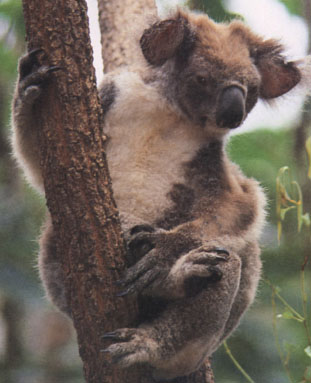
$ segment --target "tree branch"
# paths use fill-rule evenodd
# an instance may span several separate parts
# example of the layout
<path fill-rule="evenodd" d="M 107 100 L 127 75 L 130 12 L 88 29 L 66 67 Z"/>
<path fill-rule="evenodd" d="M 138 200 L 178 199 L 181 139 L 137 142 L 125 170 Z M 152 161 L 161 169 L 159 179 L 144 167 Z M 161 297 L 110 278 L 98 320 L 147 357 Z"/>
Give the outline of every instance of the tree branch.
<path fill-rule="evenodd" d="M 156 15 L 157 11 L 155 0 L 98 0 L 99 17 L 99 21 L 101 33 L 102 53 L 104 64 L 104 70 L 106 73 L 119 67 L 125 65 L 130 65 L 138 49 L 138 45 L 133 34 L 133 27 L 138 23 L 145 19 L 147 16 Z"/>

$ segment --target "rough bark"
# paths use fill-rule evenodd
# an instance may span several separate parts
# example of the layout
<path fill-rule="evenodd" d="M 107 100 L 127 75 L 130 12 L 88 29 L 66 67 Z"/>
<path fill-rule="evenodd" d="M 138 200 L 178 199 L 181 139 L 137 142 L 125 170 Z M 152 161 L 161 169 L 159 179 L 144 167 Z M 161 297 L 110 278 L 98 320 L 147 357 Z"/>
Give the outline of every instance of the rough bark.
<path fill-rule="evenodd" d="M 104 70 L 106 73 L 123 65 L 131 65 L 133 55 L 137 50 L 137 37 L 133 31 L 133 27 L 140 23 L 142 18 L 157 15 L 155 0 L 98 0 L 99 20 L 101 33 L 102 53 L 104 64 Z"/>
<path fill-rule="evenodd" d="M 120 277 L 119 271 L 123 269 L 124 249 L 116 206 L 113 200 L 110 181 L 104 156 L 101 111 L 98 100 L 89 36 L 85 0 L 24 0 L 23 5 L 28 45 L 28 49 L 43 48 L 45 53 L 41 60 L 47 64 L 61 66 L 61 70 L 53 74 L 53 78 L 36 109 L 39 131 L 42 170 L 44 178 L 47 204 L 57 236 L 57 249 L 62 254 L 64 267 L 67 277 L 67 296 L 72 310 L 74 324 L 77 331 L 80 354 L 84 364 L 86 382 L 105 382 L 110 383 L 135 382 L 135 374 L 111 369 L 104 355 L 100 351 L 103 347 L 100 336 L 105 332 L 130 324 L 133 320 L 128 313 L 135 312 L 135 302 L 115 298 L 116 290 L 112 282 Z"/>
<path fill-rule="evenodd" d="M 85 0 L 23 0 L 23 5 L 28 45 L 28 49 L 41 48 L 46 52 L 40 56 L 41 62 L 48 65 L 56 65 L 62 67 L 54 75 L 35 110 L 38 121 L 42 171 L 44 179 L 47 205 L 50 212 L 57 240 L 57 251 L 62 254 L 63 264 L 66 275 L 66 292 L 78 338 L 80 355 L 83 361 L 86 381 L 94 383 L 149 383 L 153 381 L 147 368 L 138 367 L 127 370 L 114 369 L 109 363 L 105 354 L 99 351 L 107 345 L 102 344 L 101 334 L 119 327 L 131 326 L 134 321 L 137 310 L 136 304 L 133 300 L 115 297 L 116 288 L 113 282 L 119 279 L 124 266 L 124 249 L 117 209 L 112 195 L 111 184 L 104 154 L 104 137 L 102 131 L 102 113 L 99 105 L 92 62 L 92 50 L 90 45 Z M 209 372 L 204 369 L 190 377 L 176 380 L 179 383 L 201 383 L 211 382 L 207 377 Z"/>

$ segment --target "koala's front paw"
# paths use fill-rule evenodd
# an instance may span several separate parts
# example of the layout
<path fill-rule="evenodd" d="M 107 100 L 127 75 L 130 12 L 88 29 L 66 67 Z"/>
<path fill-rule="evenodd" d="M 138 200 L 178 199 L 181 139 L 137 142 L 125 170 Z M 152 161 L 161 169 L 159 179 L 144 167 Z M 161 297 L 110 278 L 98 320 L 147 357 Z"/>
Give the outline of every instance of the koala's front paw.
<path fill-rule="evenodd" d="M 220 280 L 223 274 L 220 265 L 222 263 L 228 261 L 230 255 L 226 249 L 218 248 L 212 248 L 205 246 L 200 247 L 192 250 L 178 259 L 171 269 L 167 279 L 171 287 L 172 291 L 175 291 L 176 296 L 192 296 L 198 293 L 209 284 Z"/>
<path fill-rule="evenodd" d="M 137 328 L 123 328 L 104 335 L 102 339 L 111 339 L 119 343 L 115 343 L 101 351 L 110 354 L 112 362 L 122 367 L 127 367 L 135 363 L 142 362 L 149 362 L 156 357 L 158 346 L 157 342 L 151 337 L 147 329 Z"/>
<path fill-rule="evenodd" d="M 130 267 L 136 263 L 151 250 L 155 247 L 155 241 L 156 235 L 153 234 L 157 231 L 153 226 L 145 224 L 137 225 L 132 227 L 126 236 L 128 248 L 127 261 L 127 266 Z"/>
<path fill-rule="evenodd" d="M 152 249 L 152 250 L 133 266 L 126 271 L 125 276 L 123 280 L 118 281 L 118 284 L 123 287 L 124 290 L 116 295 L 120 297 L 133 293 L 139 293 L 154 290 L 157 288 L 168 273 L 167 267 L 161 267 L 159 254 L 156 249 Z"/>
<path fill-rule="evenodd" d="M 15 106 L 17 107 L 21 105 L 26 106 L 32 105 L 38 98 L 42 92 L 42 88 L 44 84 L 50 77 L 52 72 L 62 69 L 58 66 L 52 66 L 40 65 L 38 60 L 38 56 L 43 53 L 43 49 L 34 49 L 25 55 L 20 59 L 18 68 L 19 72 L 18 93 L 18 97 Z"/>

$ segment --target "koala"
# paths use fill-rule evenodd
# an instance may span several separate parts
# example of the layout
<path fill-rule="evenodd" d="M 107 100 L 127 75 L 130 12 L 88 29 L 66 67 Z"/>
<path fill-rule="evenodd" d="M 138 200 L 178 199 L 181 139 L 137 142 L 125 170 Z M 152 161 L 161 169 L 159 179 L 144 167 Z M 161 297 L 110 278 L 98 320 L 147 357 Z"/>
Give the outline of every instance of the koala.
<path fill-rule="evenodd" d="M 128 267 L 123 278 L 117 283 L 120 287 L 119 299 L 128 294 L 136 294 L 141 304 L 137 327 L 119 329 L 103 335 L 104 342 L 110 342 L 103 351 L 110 355 L 112 362 L 124 368 L 137 363 L 145 363 L 152 367 L 154 379 L 169 380 L 195 372 L 205 359 L 212 354 L 237 326 L 243 314 L 254 299 L 261 271 L 260 250 L 258 242 L 265 220 L 265 195 L 258 182 L 245 177 L 237 166 L 229 160 L 225 150 L 226 137 L 230 131 L 240 126 L 259 99 L 270 101 L 285 94 L 298 85 L 310 80 L 310 58 L 287 62 L 283 48 L 276 40 L 266 40 L 255 34 L 239 20 L 227 24 L 215 23 L 208 16 L 179 9 L 168 18 L 156 21 L 144 29 L 137 44 L 141 48 L 134 65 L 107 74 L 99 90 L 105 121 L 105 132 L 108 136 L 106 150 L 114 194 L 119 210 L 128 249 L 127 258 Z M 44 192 L 38 152 L 37 132 L 39 128 L 33 113 L 48 80 L 58 68 L 38 65 L 39 49 L 28 53 L 19 61 L 19 75 L 13 105 L 13 149 L 18 162 L 24 170 L 27 178 L 39 191 Z M 40 243 L 39 265 L 41 277 L 49 297 L 63 311 L 70 315 L 64 292 L 64 278 L 51 222 L 48 218 Z"/>

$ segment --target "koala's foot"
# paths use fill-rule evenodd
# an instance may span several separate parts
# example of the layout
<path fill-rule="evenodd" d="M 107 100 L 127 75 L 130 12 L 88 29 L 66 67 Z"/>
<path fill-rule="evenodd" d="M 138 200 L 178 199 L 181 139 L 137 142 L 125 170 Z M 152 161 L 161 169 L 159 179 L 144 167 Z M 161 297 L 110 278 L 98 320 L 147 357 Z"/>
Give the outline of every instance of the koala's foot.
<path fill-rule="evenodd" d="M 20 59 L 18 68 L 19 72 L 18 93 L 18 98 L 17 100 L 20 105 L 27 106 L 32 105 L 36 99 L 40 96 L 43 86 L 51 76 L 51 73 L 62 69 L 58 66 L 54 66 L 40 65 L 37 57 L 45 52 L 41 49 L 34 49 L 25 55 Z"/>
<path fill-rule="evenodd" d="M 190 277 L 195 276 L 210 278 L 217 280 L 221 279 L 222 273 L 218 266 L 222 262 L 226 262 L 229 257 L 229 253 L 227 250 L 219 248 L 209 248 L 205 246 L 198 247 L 200 248 L 192 250 L 188 253 L 184 255 L 177 261 L 170 271 L 170 275 L 174 278 L 180 279 L 184 280 Z"/>
<path fill-rule="evenodd" d="M 170 286 L 171 290 L 175 292 L 176 297 L 193 296 L 197 294 L 211 283 L 219 281 L 223 275 L 221 268 L 221 263 L 228 261 L 230 255 L 226 249 L 218 248 L 212 248 L 205 246 L 200 247 L 192 250 L 178 259 L 171 269 L 167 279 Z"/>
<path fill-rule="evenodd" d="M 151 336 L 151 331 L 143 328 L 123 328 L 104 335 L 102 339 L 111 339 L 116 342 L 118 342 L 101 351 L 110 354 L 112 363 L 118 364 L 121 367 L 127 367 L 135 363 L 151 362 L 157 358 L 158 350 L 158 344 L 155 339 Z"/>

